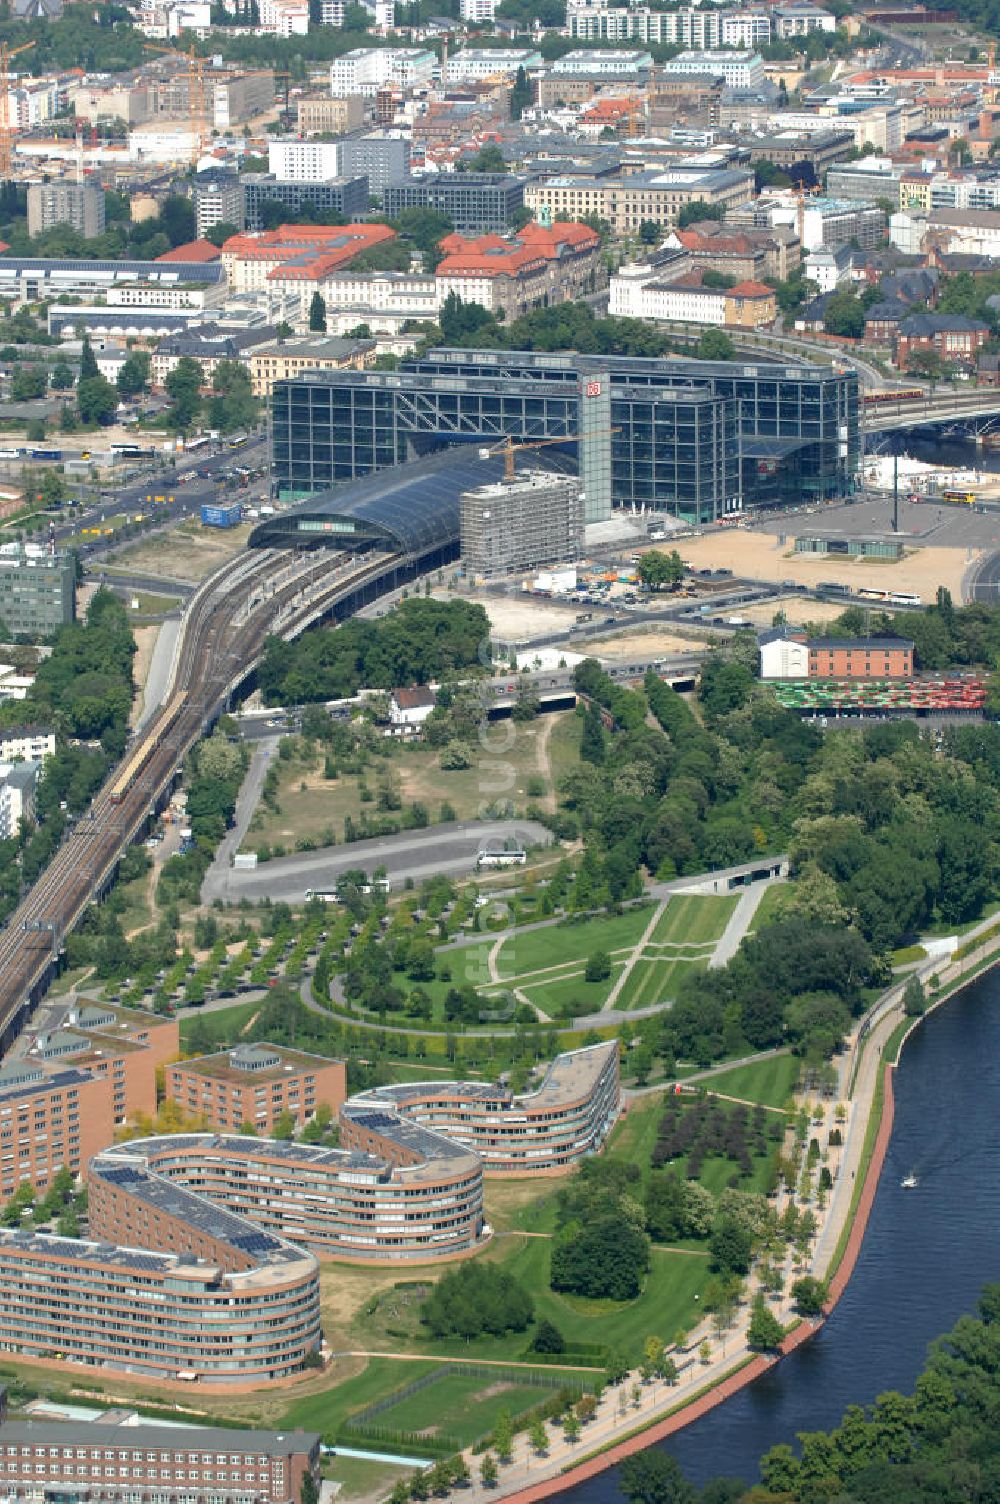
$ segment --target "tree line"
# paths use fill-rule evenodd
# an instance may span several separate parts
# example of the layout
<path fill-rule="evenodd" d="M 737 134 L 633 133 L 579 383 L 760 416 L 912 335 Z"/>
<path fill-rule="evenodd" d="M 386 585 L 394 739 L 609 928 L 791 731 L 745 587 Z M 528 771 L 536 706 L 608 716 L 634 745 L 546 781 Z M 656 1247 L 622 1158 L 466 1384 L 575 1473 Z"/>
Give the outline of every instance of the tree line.
<path fill-rule="evenodd" d="M 483 606 L 459 600 L 446 602 L 411 597 L 386 617 L 373 620 L 352 619 L 338 626 L 313 631 L 290 643 L 274 637 L 267 642 L 259 680 L 266 705 L 295 704 L 352 696 L 361 687 L 382 689 L 421 684 L 479 666 L 483 647 L 489 641 L 489 621 Z"/>

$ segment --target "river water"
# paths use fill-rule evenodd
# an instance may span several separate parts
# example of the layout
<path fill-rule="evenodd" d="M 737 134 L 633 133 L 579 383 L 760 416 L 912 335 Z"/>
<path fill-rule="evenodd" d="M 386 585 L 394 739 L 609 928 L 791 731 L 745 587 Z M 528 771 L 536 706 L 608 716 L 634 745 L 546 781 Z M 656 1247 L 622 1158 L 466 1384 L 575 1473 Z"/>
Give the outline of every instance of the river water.
<path fill-rule="evenodd" d="M 757 1482 L 759 1457 L 777 1443 L 794 1444 L 797 1432 L 834 1426 L 850 1403 L 869 1403 L 886 1389 L 912 1390 L 932 1339 L 948 1330 L 962 1313 L 974 1311 L 981 1285 L 1000 1278 L 997 1228 L 1000 1223 L 1000 1161 L 996 1126 L 1000 1118 L 1000 972 L 991 973 L 930 1015 L 907 1043 L 894 1082 L 896 1107 L 893 1133 L 860 1257 L 843 1297 L 822 1330 L 758 1381 L 664 1444 L 695 1484 L 721 1473 Z M 617 1472 L 609 1472 L 566 1492 L 571 1504 L 618 1504 Z M 902 1190 L 900 1178 L 912 1170 L 920 1178 L 917 1189 Z"/>

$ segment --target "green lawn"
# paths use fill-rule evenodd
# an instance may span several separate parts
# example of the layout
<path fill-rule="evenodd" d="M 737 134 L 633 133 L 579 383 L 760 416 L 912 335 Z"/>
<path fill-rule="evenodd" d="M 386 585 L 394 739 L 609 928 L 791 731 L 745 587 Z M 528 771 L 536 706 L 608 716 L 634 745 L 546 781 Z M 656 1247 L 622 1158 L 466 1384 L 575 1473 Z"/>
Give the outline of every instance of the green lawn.
<path fill-rule="evenodd" d="M 506 1410 L 515 1416 L 534 1406 L 547 1396 L 548 1390 L 499 1378 L 472 1377 L 458 1373 L 447 1373 L 430 1385 L 380 1413 L 377 1423 L 410 1433 L 442 1433 L 455 1437 L 468 1446 L 490 1431 L 501 1413 Z"/>
<path fill-rule="evenodd" d="M 585 962 L 587 957 L 597 951 L 609 952 L 634 946 L 641 937 L 652 915 L 651 906 L 644 905 L 614 916 L 588 918 L 579 923 L 559 924 L 515 934 L 506 940 L 499 956 L 499 974 L 505 977 L 520 976 L 524 973 L 575 961 Z"/>
<path fill-rule="evenodd" d="M 707 1079 L 704 1084 L 707 1090 L 768 1106 L 783 1107 L 792 1093 L 799 1073 L 800 1061 L 790 1054 L 781 1054 L 760 1062 L 736 1067 Z"/>
<path fill-rule="evenodd" d="M 181 1020 L 180 1025 L 181 1048 L 186 1048 L 188 1036 L 195 1018 L 200 1019 L 216 1041 L 223 1045 L 229 1044 L 237 1040 L 242 1029 L 260 1009 L 260 1000 L 252 1002 L 238 1003 L 229 1008 L 193 1014 Z"/>
<path fill-rule="evenodd" d="M 399 1478 L 409 1479 L 414 1469 L 362 1458 L 346 1457 L 339 1454 L 325 1459 L 323 1470 L 324 1478 L 340 1485 L 337 1495 L 338 1501 L 356 1500 L 387 1493 Z"/>
<path fill-rule="evenodd" d="M 582 732 L 582 720 L 573 712 L 557 715 L 550 735 L 548 745 L 548 753 L 553 779 L 557 787 L 561 777 L 579 764 L 580 745 Z"/>
<path fill-rule="evenodd" d="M 523 1238 L 514 1233 L 506 1242 L 501 1258 L 505 1268 L 532 1292 L 537 1316 L 554 1322 L 569 1343 L 602 1344 L 623 1353 L 632 1362 L 641 1356 L 645 1338 L 653 1332 L 670 1341 L 680 1326 L 690 1322 L 695 1308 L 694 1296 L 701 1293 L 709 1276 L 709 1259 L 653 1249 L 650 1271 L 641 1297 L 631 1302 L 593 1301 L 554 1292 L 548 1287 L 550 1242 L 540 1238 Z"/>
<path fill-rule="evenodd" d="M 777 911 L 782 901 L 788 895 L 789 883 L 771 883 L 763 893 L 753 918 L 750 934 L 756 932 L 767 925 L 774 922 L 779 916 Z"/>
<path fill-rule="evenodd" d="M 719 939 L 738 903 L 738 895 L 721 896 L 680 894 L 670 898 L 651 938 L 653 943 L 670 943 L 691 945 L 704 944 Z"/>
<path fill-rule="evenodd" d="M 615 980 L 621 969 L 621 964 L 613 965 L 611 977 L 603 982 L 589 983 L 585 981 L 582 971 L 577 975 L 546 982 L 538 981 L 517 986 L 531 1001 L 551 1017 L 565 1018 L 584 1017 L 602 1010 Z"/>
<path fill-rule="evenodd" d="M 352 1414 L 435 1368 L 434 1360 L 409 1361 L 389 1358 L 369 1359 L 363 1372 L 340 1383 L 334 1388 L 299 1398 L 290 1405 L 282 1417 L 282 1426 L 318 1431 L 332 1438 L 341 1424 Z"/>
<path fill-rule="evenodd" d="M 615 1010 L 626 1010 L 650 1006 L 672 999 L 681 977 L 689 971 L 697 969 L 702 970 L 707 966 L 707 959 L 680 958 L 676 959 L 643 958 L 638 960 L 615 1002 Z"/>

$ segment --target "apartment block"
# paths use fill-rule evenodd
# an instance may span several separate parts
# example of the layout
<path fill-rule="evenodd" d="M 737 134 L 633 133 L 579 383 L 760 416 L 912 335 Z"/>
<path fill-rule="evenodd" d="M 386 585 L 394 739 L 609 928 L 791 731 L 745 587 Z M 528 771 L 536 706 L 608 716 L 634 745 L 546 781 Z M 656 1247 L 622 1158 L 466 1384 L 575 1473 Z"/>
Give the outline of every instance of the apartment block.
<path fill-rule="evenodd" d="M 157 1110 L 156 1072 L 176 1057 L 180 1049 L 178 1021 L 142 1010 L 117 1008 L 109 1004 L 71 1002 L 55 1011 L 48 1028 L 37 1035 L 26 1058 L 50 1070 L 67 1064 L 102 1080 L 111 1090 L 109 1099 L 115 1124 L 119 1126 L 141 1114 L 150 1116 Z"/>
<path fill-rule="evenodd" d="M 244 227 L 244 197 L 239 174 L 214 170 L 197 174 L 194 181 L 193 198 L 196 221 L 196 234 L 201 239 L 210 230 L 221 224 L 232 225 L 237 231 Z"/>
<path fill-rule="evenodd" d="M 424 49 L 410 48 L 358 48 L 334 60 L 330 67 L 330 91 L 332 96 L 341 98 L 355 96 L 373 99 L 381 87 L 388 85 L 405 90 L 424 88 L 432 83 L 437 65 L 436 54 Z"/>
<path fill-rule="evenodd" d="M 21 826 L 32 821 L 35 813 L 35 793 L 41 764 L 31 761 L 13 763 L 0 763 L 0 839 L 9 840 L 18 836 Z"/>
<path fill-rule="evenodd" d="M 56 749 L 56 732 L 48 727 L 25 726 L 8 728 L 0 732 L 0 761 L 7 763 L 22 761 L 35 761 L 41 763 L 45 757 L 52 755 Z"/>
<path fill-rule="evenodd" d="M 29 184 L 27 193 L 28 234 L 35 237 L 59 224 L 68 224 L 86 239 L 95 238 L 103 233 L 105 226 L 105 201 L 103 188 L 99 183 L 64 181 Z"/>
<path fill-rule="evenodd" d="M 65 1168 L 80 1176 L 92 1156 L 107 1147 L 113 1138 L 114 1124 L 110 1099 L 105 1083 L 74 1065 L 51 1071 L 36 1061 L 18 1060 L 0 1067 L 0 1198 L 7 1201 L 21 1182 L 27 1182 L 44 1192 L 57 1172 Z"/>
<path fill-rule="evenodd" d="M 506 480 L 462 494 L 460 505 L 461 551 L 465 571 L 476 577 L 499 577 L 543 563 L 576 559 L 582 551 L 584 518 L 579 480 L 574 476 L 560 476 L 542 472 L 521 472 L 511 482 Z"/>
<path fill-rule="evenodd" d="M 320 1104 L 330 1107 L 335 1117 L 346 1098 L 346 1063 L 263 1043 L 238 1044 L 231 1050 L 172 1064 L 166 1068 L 166 1093 L 188 1114 L 204 1118 L 208 1125 L 221 1131 L 237 1131 L 249 1124 L 257 1132 L 270 1134 L 277 1119 L 288 1112 L 299 1129 L 312 1120 Z"/>

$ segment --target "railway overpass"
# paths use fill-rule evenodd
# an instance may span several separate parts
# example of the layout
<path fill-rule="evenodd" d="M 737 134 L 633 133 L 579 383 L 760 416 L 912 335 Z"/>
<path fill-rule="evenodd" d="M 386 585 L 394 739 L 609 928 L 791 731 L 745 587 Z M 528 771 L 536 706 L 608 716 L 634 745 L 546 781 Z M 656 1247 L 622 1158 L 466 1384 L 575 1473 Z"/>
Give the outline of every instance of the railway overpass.
<path fill-rule="evenodd" d="M 976 419 L 1000 418 L 1000 387 L 942 390 L 917 397 L 894 397 L 891 392 L 885 392 L 863 403 L 863 426 L 866 433 L 880 433 L 905 428 Z"/>

